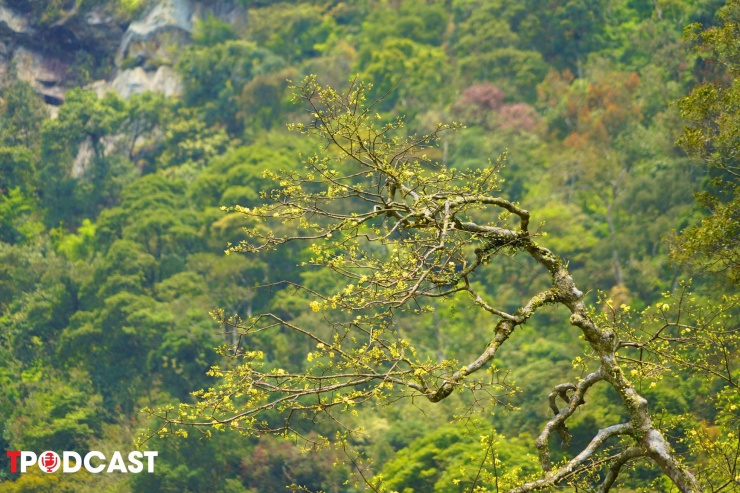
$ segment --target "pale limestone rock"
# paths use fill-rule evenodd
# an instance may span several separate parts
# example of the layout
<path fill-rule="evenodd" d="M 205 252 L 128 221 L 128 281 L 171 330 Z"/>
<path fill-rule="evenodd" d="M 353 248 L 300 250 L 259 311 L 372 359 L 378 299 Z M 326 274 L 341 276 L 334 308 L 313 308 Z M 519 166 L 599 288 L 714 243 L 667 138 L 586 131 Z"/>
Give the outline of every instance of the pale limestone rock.
<path fill-rule="evenodd" d="M 172 61 L 172 55 L 169 49 L 173 44 L 183 44 L 188 43 L 192 29 L 193 5 L 190 0 L 161 0 L 140 20 L 130 24 L 123 38 L 116 57 L 116 62 L 119 66 L 123 61 L 132 60 L 137 64 L 158 65 Z"/>
<path fill-rule="evenodd" d="M 104 53 L 115 53 L 121 43 L 124 33 L 123 28 L 119 25 L 111 14 L 104 13 L 96 9 L 92 9 L 83 15 L 73 18 L 66 26 L 82 44 L 88 47 L 92 51 Z"/>
<path fill-rule="evenodd" d="M 57 59 L 47 57 L 42 53 L 19 46 L 14 53 L 12 59 L 18 79 L 28 82 L 48 103 L 57 105 L 63 102 L 66 90 L 62 85 L 66 75 L 67 67 Z"/>
<path fill-rule="evenodd" d="M 0 5 L 0 32 L 4 31 L 8 31 L 13 34 L 31 34 L 33 31 L 28 19 L 22 15 L 5 6 Z"/>
<path fill-rule="evenodd" d="M 69 79 L 69 64 L 59 57 L 59 43 L 71 43 L 91 53 L 115 55 L 116 68 L 108 76 L 108 80 L 99 80 L 87 86 L 99 95 L 112 90 L 117 92 L 124 98 L 147 91 L 161 92 L 166 96 L 176 96 L 182 94 L 182 80 L 173 68 L 177 53 L 177 47 L 190 43 L 193 23 L 211 14 L 233 25 L 244 25 L 246 21 L 246 10 L 234 0 L 205 1 L 201 0 L 158 0 L 136 21 L 131 23 L 125 31 L 112 15 L 94 7 L 86 11 L 70 10 L 67 15 L 38 33 L 31 18 L 0 4 L 0 85 L 13 75 L 8 72 L 12 60 L 17 70 L 17 77 L 28 82 L 49 104 L 58 105 L 63 102 Z"/>
<path fill-rule="evenodd" d="M 132 94 L 139 94 L 148 91 L 158 92 L 168 97 L 173 96 L 179 96 L 182 92 L 182 83 L 180 77 L 171 67 L 163 65 L 158 67 L 156 71 L 146 71 L 141 67 L 137 67 L 119 72 L 115 78 L 110 82 L 102 81 L 97 81 L 87 87 L 94 90 L 99 97 L 111 90 L 116 92 L 124 98 L 128 99 Z"/>

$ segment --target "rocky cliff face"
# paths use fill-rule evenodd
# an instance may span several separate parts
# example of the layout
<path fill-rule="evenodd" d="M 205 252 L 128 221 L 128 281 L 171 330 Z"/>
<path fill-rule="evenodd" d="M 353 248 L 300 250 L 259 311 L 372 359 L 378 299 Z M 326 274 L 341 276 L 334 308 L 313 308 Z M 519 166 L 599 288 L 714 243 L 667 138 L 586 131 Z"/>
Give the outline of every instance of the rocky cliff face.
<path fill-rule="evenodd" d="M 78 86 L 86 86 L 101 94 L 112 89 L 125 97 L 149 90 L 162 92 L 166 95 L 177 95 L 181 90 L 181 83 L 173 67 L 177 51 L 175 47 L 189 44 L 194 22 L 210 14 L 231 23 L 243 23 L 247 13 L 233 0 L 204 1 L 188 0 L 152 0 L 142 11 L 138 18 L 128 21 L 117 15 L 102 1 L 87 10 L 74 9 L 62 13 L 52 22 L 45 21 L 17 6 L 18 1 L 6 1 L 0 7 L 0 85 L 14 78 L 29 82 L 50 106 L 62 105 L 67 89 Z"/>

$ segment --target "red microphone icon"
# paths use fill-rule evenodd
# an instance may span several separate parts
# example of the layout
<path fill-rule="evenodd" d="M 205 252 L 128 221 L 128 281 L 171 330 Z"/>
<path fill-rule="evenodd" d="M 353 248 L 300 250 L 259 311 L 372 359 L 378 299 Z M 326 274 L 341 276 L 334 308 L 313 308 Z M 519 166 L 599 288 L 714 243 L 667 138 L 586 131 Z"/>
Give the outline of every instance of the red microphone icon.
<path fill-rule="evenodd" d="M 38 463 L 41 470 L 47 473 L 51 473 L 55 471 L 59 468 L 60 464 L 60 458 L 58 454 L 52 451 L 48 451 L 41 454 Z"/>

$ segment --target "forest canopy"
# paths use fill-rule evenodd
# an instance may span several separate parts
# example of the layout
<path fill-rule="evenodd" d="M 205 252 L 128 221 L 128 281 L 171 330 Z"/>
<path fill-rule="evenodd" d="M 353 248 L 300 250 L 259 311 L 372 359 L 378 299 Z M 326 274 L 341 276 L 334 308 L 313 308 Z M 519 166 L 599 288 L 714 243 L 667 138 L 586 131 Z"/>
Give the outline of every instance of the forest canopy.
<path fill-rule="evenodd" d="M 132 450 L 137 445 L 160 451 L 152 475 L 10 473 L 6 456 L 0 457 L 0 492 L 63 491 L 312 491 L 487 492 L 562 489 L 566 491 L 740 491 L 740 396 L 738 392 L 737 265 L 738 1 L 697 0 L 665 2 L 409 0 L 394 2 L 200 2 L 186 20 L 140 39 L 130 34 L 180 2 L 92 0 L 74 3 L 12 1 L 2 8 L 16 17 L 0 34 L 12 53 L 0 90 L 0 440 L 4 450 Z M 109 19 L 120 38 L 87 44 L 82 19 Z M 171 75 L 175 91 L 120 91 L 122 80 L 162 80 Z M 27 53 L 44 53 L 43 79 L 28 79 Z M 13 31 L 18 24 L 37 33 L 35 37 Z"/>

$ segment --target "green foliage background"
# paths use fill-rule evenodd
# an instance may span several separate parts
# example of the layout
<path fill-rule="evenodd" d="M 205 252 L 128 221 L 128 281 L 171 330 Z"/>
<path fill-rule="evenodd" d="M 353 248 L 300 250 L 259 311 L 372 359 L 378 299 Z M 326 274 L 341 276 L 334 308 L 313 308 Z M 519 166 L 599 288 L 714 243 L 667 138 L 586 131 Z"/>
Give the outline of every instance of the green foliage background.
<path fill-rule="evenodd" d="M 706 106 L 672 104 L 704 81 L 727 85 L 737 73 L 723 72 L 682 41 L 683 28 L 690 23 L 717 24 L 718 0 L 552 0 L 428 0 L 364 1 L 244 2 L 246 23 L 231 25 L 209 16 L 196 24 L 190 45 L 179 51 L 174 66 L 184 79 L 184 94 L 176 99 L 148 93 L 125 100 L 111 92 L 102 98 L 82 89 L 70 90 L 55 119 L 27 84 L 15 80 L 3 86 L 0 113 L 0 448 L 25 450 L 128 450 L 138 430 L 148 425 L 138 409 L 188 399 L 190 392 L 214 384 L 204 373 L 213 365 L 230 365 L 213 348 L 234 342 L 207 315 L 215 307 L 243 316 L 266 309 L 319 326 L 305 298 L 289 289 L 253 290 L 253 286 L 289 278 L 318 290 L 333 288 L 333 278 L 296 268 L 308 255 L 296 249 L 275 257 L 224 256 L 225 244 L 242 240 L 242 217 L 221 212 L 220 206 L 254 206 L 271 183 L 265 172 L 298 167 L 298 154 L 319 151 L 319 144 L 286 133 L 284 123 L 308 119 L 303 109 L 291 105 L 287 81 L 315 72 L 321 81 L 341 88 L 354 73 L 374 85 L 381 120 L 405 114 L 409 133 L 429 131 L 439 121 L 460 121 L 468 127 L 445 137 L 434 158 L 456 168 L 479 167 L 508 149 L 503 195 L 526 206 L 548 235 L 542 242 L 566 259 L 579 285 L 638 311 L 661 300 L 662 292 L 676 290 L 680 278 L 692 275 L 700 299 L 712 299 L 735 290 L 720 277 L 682 270 L 670 262 L 668 236 L 698 224 L 710 209 L 725 213 L 714 226 L 737 242 L 737 190 L 730 178 L 675 145 L 688 121 L 704 121 L 725 111 L 737 128 L 737 81 L 728 90 L 705 93 Z M 468 485 L 493 439 L 503 480 L 534 469 L 532 438 L 549 415 L 545 397 L 552 385 L 573 379 L 583 345 L 556 313 L 539 313 L 504 351 L 498 370 L 525 392 L 467 422 L 452 420 L 469 403 L 463 394 L 441 404 L 401 402 L 391 407 L 362 409 L 354 422 L 368 431 L 352 445 L 392 487 L 406 493 L 455 491 Z M 188 439 L 149 442 L 160 455 L 154 475 L 12 475 L 0 456 L 0 492 L 83 491 L 278 492 L 290 483 L 328 492 L 360 491 L 347 466 L 333 466 L 339 451 L 302 454 L 298 444 L 274 438 L 248 439 L 221 433 L 209 440 Z M 400 331 L 429 353 L 465 360 L 485 346 L 493 323 L 450 303 L 441 311 L 400 322 Z M 655 412 L 669 417 L 689 413 L 707 434 L 717 433 L 717 410 L 703 381 L 686 374 L 647 392 Z M 513 307 L 536 278 L 516 265 L 494 267 L 480 290 Z M 263 349 L 270 364 L 300 371 L 310 346 L 279 333 L 246 341 Z M 588 414 L 575 418 L 573 451 L 620 412 L 613 395 L 595 392 L 590 398 Z M 60 1 L 13 1 L 12 6 L 34 15 L 38 25 L 49 25 L 71 7 Z M 655 470 L 640 466 L 621 483 L 622 490 L 671 491 Z M 79 7 L 100 3 L 128 23 L 144 8 L 144 2 L 84 0 Z M 706 254 L 718 245 L 692 229 L 693 239 Z M 332 423 L 305 424 L 305 432 L 333 433 Z M 76 160 L 81 145 L 91 158 L 81 168 Z M 707 151 L 736 146 L 736 136 Z M 705 193 L 697 206 L 693 193 Z"/>

